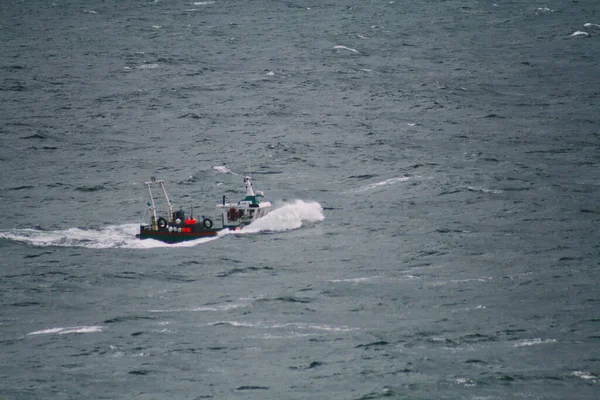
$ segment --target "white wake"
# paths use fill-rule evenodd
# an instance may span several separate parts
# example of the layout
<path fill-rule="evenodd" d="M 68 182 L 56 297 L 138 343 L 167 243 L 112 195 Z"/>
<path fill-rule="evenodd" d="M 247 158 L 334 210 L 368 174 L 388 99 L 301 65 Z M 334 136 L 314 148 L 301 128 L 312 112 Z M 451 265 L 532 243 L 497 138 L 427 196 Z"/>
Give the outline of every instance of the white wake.
<path fill-rule="evenodd" d="M 139 230 L 139 224 L 112 225 L 96 229 L 89 228 L 70 228 L 62 230 L 16 229 L 0 231 L 0 239 L 6 239 L 38 247 L 79 247 L 99 249 L 117 248 L 134 249 L 145 249 L 167 247 L 191 247 L 212 241 L 233 233 L 238 234 L 246 234 L 270 231 L 286 231 L 300 228 L 306 222 L 318 222 L 324 219 L 323 210 L 320 204 L 316 202 L 306 202 L 299 199 L 293 202 L 284 204 L 272 211 L 264 217 L 238 231 L 223 230 L 219 231 L 217 236 L 170 244 L 151 239 L 141 240 L 135 237 Z"/>
<path fill-rule="evenodd" d="M 63 230 L 58 230 L 50 231 L 34 229 L 16 229 L 0 232 L 0 239 L 7 239 L 39 247 L 79 247 L 100 249 L 115 248 L 121 248 L 142 249 L 162 247 L 190 247 L 202 243 L 214 240 L 220 236 L 205 238 L 174 244 L 168 244 L 158 241 L 149 239 L 141 240 L 135 237 L 139 230 L 139 223 L 107 226 L 99 229 L 71 228 Z"/>

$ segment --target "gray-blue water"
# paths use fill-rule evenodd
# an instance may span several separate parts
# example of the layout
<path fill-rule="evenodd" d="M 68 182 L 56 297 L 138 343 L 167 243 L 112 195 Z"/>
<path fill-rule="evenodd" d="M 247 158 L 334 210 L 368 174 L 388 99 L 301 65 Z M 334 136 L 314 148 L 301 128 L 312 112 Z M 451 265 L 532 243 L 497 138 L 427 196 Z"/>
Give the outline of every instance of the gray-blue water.
<path fill-rule="evenodd" d="M 276 1 L 115 1 L 0 1 L 0 399 L 174 398 L 179 399 L 595 399 L 600 397 L 600 204 L 600 3 L 596 0 L 563 1 L 386 0 Z M 153 176 L 164 179 L 175 206 L 216 218 L 223 193 L 232 201 L 243 194 L 242 174 L 248 173 L 277 209 L 250 231 L 174 246 L 134 239 L 148 199 L 143 182 Z"/>

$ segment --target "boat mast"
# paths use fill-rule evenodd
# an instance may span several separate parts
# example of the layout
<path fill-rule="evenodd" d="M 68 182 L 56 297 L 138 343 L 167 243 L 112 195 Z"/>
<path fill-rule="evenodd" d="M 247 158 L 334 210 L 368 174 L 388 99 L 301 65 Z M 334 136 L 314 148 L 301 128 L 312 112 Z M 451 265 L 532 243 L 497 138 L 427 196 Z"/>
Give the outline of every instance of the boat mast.
<path fill-rule="evenodd" d="M 147 186 L 149 192 L 151 203 L 151 208 L 153 215 L 152 221 L 153 229 L 156 224 L 157 219 L 156 210 L 155 204 L 151 188 L 151 184 L 154 182 L 150 181 L 152 182 L 145 182 L 145 183 Z M 154 178 L 151 179 L 154 181 Z"/>
<path fill-rule="evenodd" d="M 151 177 L 151 181 L 144 183 L 147 185 L 151 201 L 151 206 L 153 214 L 153 220 L 155 224 L 157 220 L 156 208 L 154 199 L 151 188 L 151 184 L 158 184 L 162 191 L 164 198 L 167 203 L 168 209 L 168 220 L 171 221 L 173 220 L 173 213 L 172 206 L 167 194 L 166 190 L 164 186 L 164 180 L 158 180 L 157 181 L 155 177 Z"/>
<path fill-rule="evenodd" d="M 169 221 L 173 221 L 173 211 L 171 203 L 169 199 L 165 188 L 162 180 L 160 180 L 156 182 L 158 182 L 162 190 L 163 194 L 168 206 L 168 219 Z"/>

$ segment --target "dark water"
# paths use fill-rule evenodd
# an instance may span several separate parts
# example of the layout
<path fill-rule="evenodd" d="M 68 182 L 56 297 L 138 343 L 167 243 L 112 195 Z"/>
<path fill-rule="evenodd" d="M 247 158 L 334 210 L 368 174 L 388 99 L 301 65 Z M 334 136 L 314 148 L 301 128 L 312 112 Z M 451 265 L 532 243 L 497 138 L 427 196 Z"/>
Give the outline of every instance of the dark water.
<path fill-rule="evenodd" d="M 370 399 L 387 398 L 434 399 L 597 399 L 600 394 L 599 200 L 600 196 L 600 3 L 596 1 L 325 1 L 53 1 L 0 2 L 0 205 L 0 398 Z M 247 171 L 278 209 L 248 232 L 174 246 L 134 239 L 147 199 L 142 182 L 153 175 L 165 180 L 175 207 L 191 207 L 213 217 L 223 193 L 231 199 L 243 193 L 241 175 Z"/>

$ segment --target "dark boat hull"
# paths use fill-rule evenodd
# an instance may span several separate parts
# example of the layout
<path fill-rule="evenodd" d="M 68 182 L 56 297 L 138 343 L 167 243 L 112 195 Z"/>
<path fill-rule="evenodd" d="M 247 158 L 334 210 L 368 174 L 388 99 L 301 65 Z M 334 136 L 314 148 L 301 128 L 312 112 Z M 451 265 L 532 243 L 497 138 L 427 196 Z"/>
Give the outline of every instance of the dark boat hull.
<path fill-rule="evenodd" d="M 215 229 L 208 229 L 189 232 L 169 232 L 168 229 L 160 229 L 155 231 L 150 229 L 146 226 L 140 226 L 140 233 L 136 236 L 140 239 L 152 239 L 161 241 L 167 243 L 177 243 L 204 238 L 217 236 L 219 230 Z"/>

